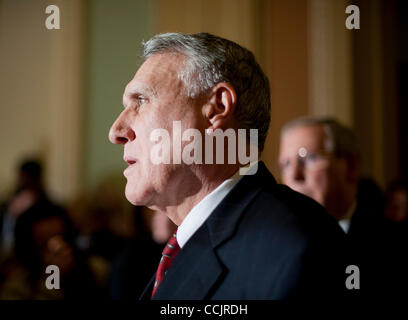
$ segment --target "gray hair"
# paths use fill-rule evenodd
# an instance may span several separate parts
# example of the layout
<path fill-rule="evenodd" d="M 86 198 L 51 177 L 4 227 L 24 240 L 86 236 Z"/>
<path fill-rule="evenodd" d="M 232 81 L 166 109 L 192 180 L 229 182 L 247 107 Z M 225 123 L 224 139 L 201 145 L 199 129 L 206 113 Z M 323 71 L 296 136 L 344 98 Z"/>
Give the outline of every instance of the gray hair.
<path fill-rule="evenodd" d="M 258 150 L 263 150 L 270 122 L 270 95 L 269 82 L 266 76 L 262 71 L 253 54 L 248 50 L 231 41 L 206 33 L 189 34 L 173 33 L 158 34 L 143 44 L 143 51 L 142 58 L 147 59 L 155 54 L 168 53 L 180 54 L 186 57 L 185 65 L 178 75 L 183 82 L 186 89 L 188 97 L 193 98 L 206 93 L 218 83 L 226 82 L 232 85 L 237 95 L 237 104 L 235 114 L 241 128 L 246 129 L 258 129 Z"/>
<path fill-rule="evenodd" d="M 324 117 L 301 117 L 293 120 L 284 125 L 284 126 L 281 130 L 281 140 L 283 135 L 294 128 L 308 126 L 323 126 L 328 138 L 326 142 L 326 147 L 327 151 L 334 152 L 338 156 L 359 156 L 359 148 L 353 131 L 336 120 L 332 118 Z"/>

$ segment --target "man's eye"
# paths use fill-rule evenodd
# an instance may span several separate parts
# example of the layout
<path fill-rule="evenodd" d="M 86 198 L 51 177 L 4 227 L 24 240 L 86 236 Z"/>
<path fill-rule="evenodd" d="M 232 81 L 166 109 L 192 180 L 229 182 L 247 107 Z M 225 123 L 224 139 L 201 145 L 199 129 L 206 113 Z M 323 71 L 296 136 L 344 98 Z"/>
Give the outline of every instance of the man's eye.
<path fill-rule="evenodd" d="M 307 161 L 315 162 L 316 161 L 320 159 L 321 158 L 319 154 L 315 153 L 309 153 L 307 156 Z"/>
<path fill-rule="evenodd" d="M 137 99 L 139 103 L 139 104 L 143 104 L 147 102 L 148 100 L 146 98 L 142 97 L 138 96 L 140 97 L 137 97 Z"/>
<path fill-rule="evenodd" d="M 285 170 L 289 168 L 290 164 L 290 161 L 288 160 L 284 161 L 283 160 L 280 164 L 280 168 L 281 170 Z"/>

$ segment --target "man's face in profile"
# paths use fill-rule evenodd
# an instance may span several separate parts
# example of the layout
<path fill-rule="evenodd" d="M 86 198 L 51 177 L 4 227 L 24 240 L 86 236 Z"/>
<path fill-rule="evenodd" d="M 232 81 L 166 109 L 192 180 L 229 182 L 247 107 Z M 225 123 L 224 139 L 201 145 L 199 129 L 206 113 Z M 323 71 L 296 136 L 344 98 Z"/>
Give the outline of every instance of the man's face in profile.
<path fill-rule="evenodd" d="M 282 182 L 295 190 L 312 198 L 324 206 L 331 212 L 331 206 L 337 206 L 336 201 L 339 192 L 342 192 L 343 188 L 347 188 L 347 164 L 345 159 L 336 158 L 332 153 L 327 150 L 327 135 L 323 127 L 318 125 L 313 125 L 309 126 L 301 126 L 290 129 L 281 138 L 280 145 L 279 162 Z"/>
<path fill-rule="evenodd" d="M 183 67 L 184 57 L 172 54 L 156 54 L 146 60 L 126 87 L 123 97 L 123 103 L 125 108 L 112 126 L 109 135 L 111 142 L 124 145 L 124 159 L 129 165 L 124 172 L 127 182 L 125 194 L 128 200 L 135 205 L 154 206 L 168 205 L 169 203 L 176 204 L 177 200 L 173 198 L 179 189 L 184 187 L 182 182 L 186 171 L 182 164 L 175 165 L 171 164 L 153 164 L 151 160 L 151 149 L 157 142 L 151 141 L 150 135 L 153 130 L 158 128 L 167 130 L 172 141 L 173 134 L 172 129 L 173 121 L 181 121 L 182 130 L 189 128 L 196 128 L 204 131 L 204 118 L 200 115 L 201 109 L 197 101 L 187 97 L 184 85 L 178 76 L 178 71 Z M 169 151 L 172 155 L 171 145 Z"/>

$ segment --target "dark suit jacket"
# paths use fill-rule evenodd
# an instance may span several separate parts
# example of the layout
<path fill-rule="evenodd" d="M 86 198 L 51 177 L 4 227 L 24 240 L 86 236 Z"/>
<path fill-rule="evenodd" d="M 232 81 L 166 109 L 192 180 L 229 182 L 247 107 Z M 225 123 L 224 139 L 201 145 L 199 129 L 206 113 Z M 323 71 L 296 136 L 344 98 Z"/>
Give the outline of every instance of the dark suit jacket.
<path fill-rule="evenodd" d="M 244 176 L 185 245 L 176 257 L 153 299 L 193 299 L 291 299 L 336 298 L 344 293 L 346 276 L 345 235 L 334 219 L 316 202 L 282 185 L 277 184 L 273 177 L 262 162 L 260 161 L 257 174 Z M 142 295 L 140 299 L 150 299 L 153 282 L 153 278 Z"/>
<path fill-rule="evenodd" d="M 351 250 L 353 262 L 360 267 L 361 281 L 361 292 L 365 298 L 372 300 L 374 299 L 382 301 L 395 299 L 400 300 L 407 300 L 408 274 L 407 275 L 408 265 L 408 235 L 408 224 L 391 222 L 384 219 L 385 200 L 381 190 L 371 179 L 363 179 L 359 182 L 357 196 L 357 207 L 351 219 L 349 231 L 347 236 Z"/>

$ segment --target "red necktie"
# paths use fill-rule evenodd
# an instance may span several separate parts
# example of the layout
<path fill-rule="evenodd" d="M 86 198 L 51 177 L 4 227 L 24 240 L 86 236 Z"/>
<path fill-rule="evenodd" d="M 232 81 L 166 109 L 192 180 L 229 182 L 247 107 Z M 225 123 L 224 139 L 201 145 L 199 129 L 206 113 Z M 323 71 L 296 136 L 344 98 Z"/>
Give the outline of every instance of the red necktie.
<path fill-rule="evenodd" d="M 177 242 L 176 236 L 177 230 L 173 234 L 169 239 L 162 253 L 162 255 L 156 274 L 156 276 L 153 289 L 152 296 L 153 297 L 157 290 L 164 277 L 171 265 L 173 260 L 177 254 L 180 250 L 180 248 Z"/>

